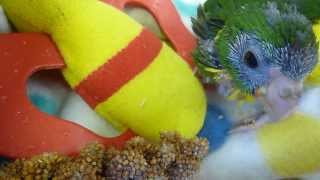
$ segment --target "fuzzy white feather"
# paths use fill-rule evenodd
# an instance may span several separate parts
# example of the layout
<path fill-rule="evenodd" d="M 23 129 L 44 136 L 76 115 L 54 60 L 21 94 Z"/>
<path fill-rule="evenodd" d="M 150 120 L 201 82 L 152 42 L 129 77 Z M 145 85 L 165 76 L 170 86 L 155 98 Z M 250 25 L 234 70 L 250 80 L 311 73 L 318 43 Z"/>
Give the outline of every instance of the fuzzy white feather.
<path fill-rule="evenodd" d="M 303 94 L 303 95 L 300 102 L 299 106 L 299 110 L 304 113 L 311 115 L 319 119 L 320 122 L 320 88 L 313 88 L 308 90 Z"/>
<path fill-rule="evenodd" d="M 118 136 L 120 133 L 116 130 L 108 123 L 103 119 L 93 110 L 84 102 L 80 96 L 73 92 L 71 92 L 65 102 L 61 112 L 60 117 L 80 125 L 94 132 L 99 135 L 107 137 L 111 137 Z"/>
<path fill-rule="evenodd" d="M 215 152 L 211 154 L 206 158 L 201 167 L 200 174 L 198 179 L 205 180 L 266 180 L 274 179 L 278 178 L 274 176 L 269 168 L 265 163 L 263 155 L 262 155 L 257 142 L 256 136 L 254 131 L 250 131 L 252 132 L 235 134 L 230 137 L 222 148 Z"/>

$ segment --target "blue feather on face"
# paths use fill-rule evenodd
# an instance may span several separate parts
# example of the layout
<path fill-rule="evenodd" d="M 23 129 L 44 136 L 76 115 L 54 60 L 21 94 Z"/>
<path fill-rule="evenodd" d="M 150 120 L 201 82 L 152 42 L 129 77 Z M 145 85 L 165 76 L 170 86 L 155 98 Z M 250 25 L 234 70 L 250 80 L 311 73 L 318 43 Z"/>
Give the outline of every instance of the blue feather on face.
<path fill-rule="evenodd" d="M 229 44 L 230 50 L 228 58 L 229 63 L 236 72 L 237 73 L 233 77 L 237 84 L 247 92 L 255 93 L 255 90 L 266 85 L 270 82 L 270 72 L 271 68 L 279 68 L 282 73 L 289 79 L 296 80 L 302 80 L 306 75 L 312 71 L 316 64 L 318 58 L 316 46 L 311 44 L 303 48 L 295 47 L 289 44 L 284 47 L 277 48 L 269 43 L 262 41 L 253 34 L 240 33 L 234 42 Z"/>
<path fill-rule="evenodd" d="M 229 44 L 230 52 L 228 58 L 230 64 L 234 69 L 238 73 L 232 77 L 236 82 L 240 86 L 248 92 L 253 93 L 258 88 L 266 84 L 270 78 L 268 73 L 271 67 L 270 61 L 270 57 L 268 57 L 264 50 L 263 42 L 256 37 L 255 35 L 251 34 L 242 33 L 237 36 L 235 41 L 231 44 Z M 230 74 L 233 75 L 233 73 Z"/>

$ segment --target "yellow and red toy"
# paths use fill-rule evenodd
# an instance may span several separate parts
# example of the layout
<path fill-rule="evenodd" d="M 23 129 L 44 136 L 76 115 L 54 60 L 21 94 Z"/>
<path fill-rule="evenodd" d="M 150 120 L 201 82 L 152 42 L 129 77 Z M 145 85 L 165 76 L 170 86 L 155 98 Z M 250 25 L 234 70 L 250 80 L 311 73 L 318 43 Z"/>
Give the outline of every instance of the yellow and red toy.
<path fill-rule="evenodd" d="M 110 5 L 97 0 L 37 0 L 33 1 L 21 0 L 0 0 L 11 21 L 19 31 L 48 33 L 52 38 L 64 60 L 63 75 L 72 88 L 82 96 L 85 101 L 101 115 L 110 121 L 114 126 L 123 131 L 129 128 L 137 134 L 156 141 L 159 139 L 159 133 L 163 131 L 176 131 L 189 138 L 195 136 L 202 127 L 206 109 L 205 96 L 201 85 L 192 72 L 190 54 L 195 44 L 195 40 L 182 24 L 170 1 L 145 1 L 141 0 L 107 1 L 120 9 L 129 3 L 137 4 L 145 7 L 153 13 L 174 47 L 181 56 L 177 55 L 170 47 L 156 38 L 153 34 L 120 11 Z M 18 120 L 8 112 L 17 111 L 20 106 L 17 98 L 12 108 L 1 108 L 7 115 L 0 125 L 5 130 L 0 132 L 0 154 L 15 157 L 29 156 L 48 151 L 56 151 L 68 154 L 75 152 L 86 142 L 94 140 L 110 145 L 110 141 L 104 141 L 76 125 L 62 121 L 57 121 L 34 110 L 29 103 L 22 107 L 23 118 Z M 14 56 L 14 62 L 27 63 L 20 60 L 26 58 L 31 59 L 39 53 L 36 59 L 49 57 L 40 56 L 48 51 L 55 54 L 50 44 L 42 35 L 28 34 L 20 35 L 2 35 L 3 43 L 11 42 L 10 46 L 16 43 L 26 42 L 32 44 L 32 37 L 37 41 L 42 40 L 43 48 L 37 47 L 33 52 L 34 56 L 19 51 L 29 51 L 27 47 L 18 49 L 11 47 L 9 54 L 19 53 Z M 46 68 L 52 62 L 58 68 L 63 68 L 58 56 L 52 60 L 48 59 L 43 61 Z M 133 135 L 129 130 L 124 135 L 119 137 L 120 141 L 111 138 L 111 144 L 119 144 Z M 30 75 L 31 71 L 39 70 L 41 64 L 35 63 L 33 67 L 29 66 L 28 72 L 23 74 L 24 81 Z M 10 91 L 0 91 L 2 95 L 10 94 Z M 24 86 L 22 79 L 18 82 L 20 88 Z M 15 97 L 24 97 L 24 93 L 20 92 Z M 1 51 L 8 51 L 4 43 Z M 167 21 L 166 12 L 170 14 L 170 21 Z M 26 124 L 25 118 L 31 118 Z M 10 38 L 17 39 L 17 41 L 11 41 Z M 29 112 L 34 116 L 28 117 Z M 35 118 L 42 117 L 43 121 Z M 27 151 L 24 147 L 30 147 Z M 13 56 L 9 60 L 13 61 Z M 187 61 L 180 58 L 184 57 Z"/>

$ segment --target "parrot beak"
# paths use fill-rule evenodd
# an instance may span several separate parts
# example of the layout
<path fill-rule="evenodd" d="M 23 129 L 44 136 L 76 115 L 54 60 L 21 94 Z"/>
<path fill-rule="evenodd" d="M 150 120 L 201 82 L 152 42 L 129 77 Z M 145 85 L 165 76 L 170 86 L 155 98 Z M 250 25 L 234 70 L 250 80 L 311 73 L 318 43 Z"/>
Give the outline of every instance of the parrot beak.
<path fill-rule="evenodd" d="M 295 80 L 290 79 L 282 73 L 281 72 L 279 68 L 272 68 L 269 73 L 270 73 L 271 80 L 270 81 L 265 89 L 265 99 L 270 111 L 272 111 L 270 113 L 273 117 L 270 119 L 276 120 L 280 119 L 284 117 L 294 110 L 295 108 L 298 104 L 302 93 L 303 87 L 303 81 Z"/>

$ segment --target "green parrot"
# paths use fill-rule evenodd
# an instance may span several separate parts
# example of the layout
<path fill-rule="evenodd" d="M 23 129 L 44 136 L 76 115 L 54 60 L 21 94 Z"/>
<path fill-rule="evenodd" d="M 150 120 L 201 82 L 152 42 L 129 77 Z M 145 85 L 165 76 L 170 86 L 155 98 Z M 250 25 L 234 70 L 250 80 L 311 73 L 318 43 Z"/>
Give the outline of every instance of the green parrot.
<path fill-rule="evenodd" d="M 303 82 L 315 68 L 318 62 L 318 42 L 312 26 L 317 23 L 320 16 L 320 0 L 207 0 L 204 5 L 198 8 L 197 17 L 192 18 L 193 30 L 198 38 L 198 45 L 194 53 L 194 58 L 199 71 L 204 78 L 216 84 L 220 97 L 228 97 L 226 101 L 219 103 L 223 108 L 227 108 L 235 127 L 246 125 L 253 120 L 258 127 L 266 122 L 279 120 L 288 114 L 297 106 L 303 89 Z M 229 103 L 229 99 L 238 101 L 236 106 Z M 241 108 L 238 104 L 244 104 Z"/>

